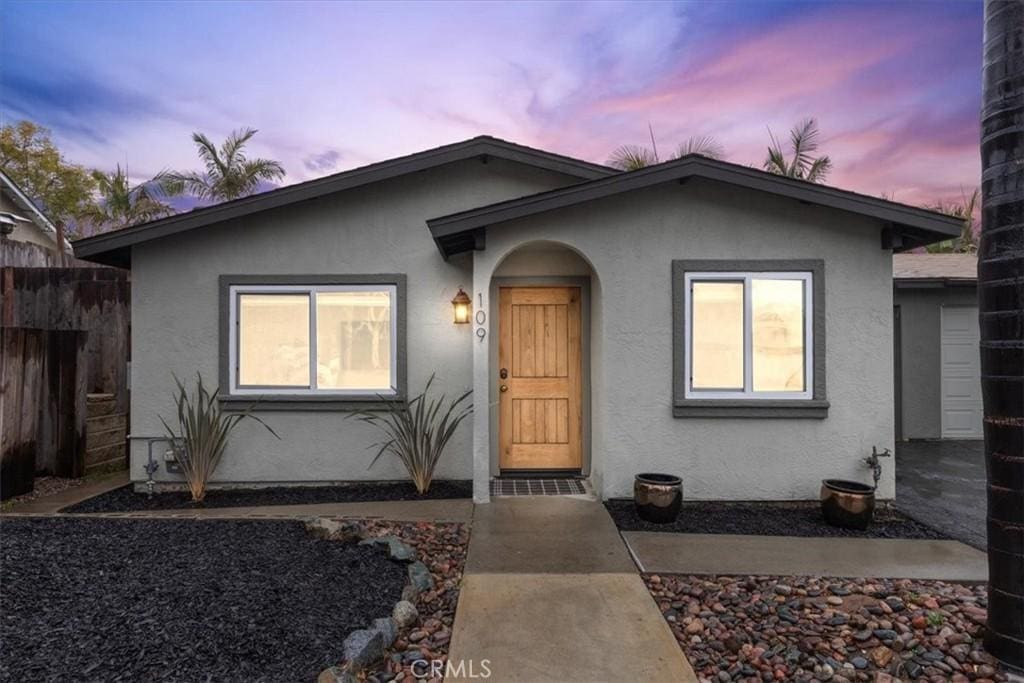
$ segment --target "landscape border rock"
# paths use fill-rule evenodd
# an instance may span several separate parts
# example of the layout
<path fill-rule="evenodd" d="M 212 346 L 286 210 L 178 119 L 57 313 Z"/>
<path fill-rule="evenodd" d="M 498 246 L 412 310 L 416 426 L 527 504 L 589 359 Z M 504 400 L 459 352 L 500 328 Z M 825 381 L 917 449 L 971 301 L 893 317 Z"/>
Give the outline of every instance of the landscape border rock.
<path fill-rule="evenodd" d="M 394 643 L 400 630 L 414 624 L 419 618 L 414 602 L 421 593 L 435 589 L 433 578 L 425 564 L 417 559 L 416 551 L 394 535 L 372 536 L 361 522 L 321 517 L 304 520 L 307 531 L 316 537 L 327 541 L 386 547 L 390 559 L 407 565 L 408 582 L 403 589 L 401 599 L 394 605 L 391 615 L 375 619 L 367 628 L 354 631 L 347 636 L 342 644 L 344 661 L 341 667 L 331 667 L 321 672 L 317 683 L 346 683 L 357 680 L 355 676 L 383 658 L 386 649 Z"/>

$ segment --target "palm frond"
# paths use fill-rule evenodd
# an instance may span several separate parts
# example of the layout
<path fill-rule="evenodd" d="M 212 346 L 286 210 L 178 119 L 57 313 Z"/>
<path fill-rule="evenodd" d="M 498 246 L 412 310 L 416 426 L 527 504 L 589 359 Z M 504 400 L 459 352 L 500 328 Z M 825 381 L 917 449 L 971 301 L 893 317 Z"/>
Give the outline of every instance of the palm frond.
<path fill-rule="evenodd" d="M 725 155 L 724 147 L 712 136 L 706 135 L 689 137 L 682 143 L 677 150 L 673 158 L 681 158 L 687 155 L 695 154 L 707 157 L 713 159 L 723 159 Z"/>
<path fill-rule="evenodd" d="M 831 160 L 827 155 L 813 160 L 806 172 L 804 178 L 810 182 L 824 182 L 832 168 Z"/>
<path fill-rule="evenodd" d="M 815 118 L 806 118 L 794 127 L 790 132 L 793 155 L 793 164 L 796 176 L 806 178 L 809 173 L 810 166 L 814 161 L 812 155 L 818 148 L 818 138 L 819 132 Z"/>
<path fill-rule="evenodd" d="M 816 120 L 812 117 L 803 120 L 790 130 L 790 149 L 793 158 L 787 160 L 786 155 L 779 140 L 775 137 L 770 128 L 768 129 L 770 141 L 766 158 L 763 163 L 764 170 L 776 174 L 816 182 L 823 182 L 833 167 L 829 156 L 814 157 L 814 153 L 818 150 L 818 141 L 819 131 Z"/>
<path fill-rule="evenodd" d="M 284 177 L 285 171 L 280 162 L 268 159 L 247 159 L 243 149 L 258 131 L 254 128 L 244 128 L 232 132 L 219 148 L 210 139 L 200 132 L 193 132 L 192 139 L 196 146 L 198 155 L 205 168 L 205 173 L 189 172 L 163 172 L 159 184 L 161 191 L 169 195 L 190 194 L 202 200 L 225 201 L 253 194 L 261 180 L 279 180 Z"/>
<path fill-rule="evenodd" d="M 652 151 L 645 147 L 633 145 L 625 145 L 614 150 L 608 161 L 608 165 L 624 171 L 633 171 L 653 165 L 657 162 Z"/>

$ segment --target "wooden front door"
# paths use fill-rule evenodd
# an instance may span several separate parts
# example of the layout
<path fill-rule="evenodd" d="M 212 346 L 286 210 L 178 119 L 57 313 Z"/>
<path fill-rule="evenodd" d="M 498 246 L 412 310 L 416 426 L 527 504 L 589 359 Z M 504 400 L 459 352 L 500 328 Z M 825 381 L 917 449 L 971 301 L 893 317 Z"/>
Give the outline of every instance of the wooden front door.
<path fill-rule="evenodd" d="M 500 467 L 504 470 L 580 469 L 582 465 L 582 413 L 581 292 L 579 287 L 501 287 L 499 293 L 500 314 L 499 327 L 499 362 L 496 371 L 499 384 L 500 424 L 499 429 Z"/>

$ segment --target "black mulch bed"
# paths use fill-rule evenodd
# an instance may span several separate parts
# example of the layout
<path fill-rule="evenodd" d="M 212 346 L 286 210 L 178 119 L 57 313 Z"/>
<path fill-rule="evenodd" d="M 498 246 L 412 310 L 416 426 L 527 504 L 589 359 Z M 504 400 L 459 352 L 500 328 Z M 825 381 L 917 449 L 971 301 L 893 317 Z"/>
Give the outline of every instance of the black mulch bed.
<path fill-rule="evenodd" d="M 188 492 L 180 491 L 156 493 L 151 498 L 145 493 L 136 493 L 130 485 L 94 497 L 62 509 L 63 513 L 110 513 L 155 510 L 185 510 L 190 509 L 334 503 L 351 502 L 457 499 L 472 498 L 472 480 L 439 480 L 433 482 L 426 495 L 420 496 L 412 483 L 406 481 L 388 482 L 363 482 L 334 486 L 310 487 L 277 487 L 242 489 L 210 489 L 203 503 L 196 506 Z"/>
<path fill-rule="evenodd" d="M 388 559 L 383 549 L 313 539 L 298 521 L 261 521 L 49 518 L 0 520 L 0 681 L 310 681 L 340 658 L 342 641 L 350 632 L 389 614 L 405 583 L 405 567 Z"/>
<path fill-rule="evenodd" d="M 614 499 L 606 502 L 607 508 L 620 531 L 647 531 L 684 533 L 816 537 L 843 537 L 921 539 L 945 539 L 949 537 L 892 509 L 876 508 L 874 522 L 866 531 L 848 530 L 830 526 L 823 520 L 819 502 L 781 503 L 685 502 L 678 520 L 672 524 L 657 524 L 646 522 L 638 517 L 632 499 Z"/>

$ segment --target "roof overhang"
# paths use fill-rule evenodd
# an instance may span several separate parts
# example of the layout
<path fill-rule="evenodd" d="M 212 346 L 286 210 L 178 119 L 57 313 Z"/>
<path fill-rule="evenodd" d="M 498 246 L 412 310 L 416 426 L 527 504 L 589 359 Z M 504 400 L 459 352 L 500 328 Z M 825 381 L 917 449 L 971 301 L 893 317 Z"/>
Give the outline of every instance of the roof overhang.
<path fill-rule="evenodd" d="M 427 225 L 443 258 L 465 251 L 484 248 L 487 227 L 500 223 L 670 182 L 682 182 L 697 177 L 790 198 L 802 202 L 871 217 L 882 222 L 881 248 L 901 251 L 943 240 L 960 234 L 961 220 L 941 213 L 754 169 L 697 155 L 689 155 L 680 159 L 634 171 L 595 179 L 567 187 L 428 220 Z"/>
<path fill-rule="evenodd" d="M 894 287 L 898 289 L 929 289 L 952 288 L 972 288 L 977 286 L 977 280 L 966 278 L 894 278 Z"/>
<path fill-rule="evenodd" d="M 460 161 L 475 159 L 486 161 L 492 158 L 515 162 L 585 180 L 604 177 L 620 172 L 612 168 L 486 136 L 476 138 L 384 161 L 344 172 L 199 209 L 150 222 L 78 240 L 74 244 L 75 255 L 79 258 L 114 266 L 129 268 L 131 264 L 131 246 L 217 223 L 355 188 Z"/>
<path fill-rule="evenodd" d="M 53 240 L 54 245 L 57 245 L 57 229 L 46 216 L 15 182 L 0 170 L 0 186 L 11 198 L 13 202 L 29 215 L 29 219 L 13 214 L 7 214 L 14 220 L 33 223 L 49 237 Z"/>

